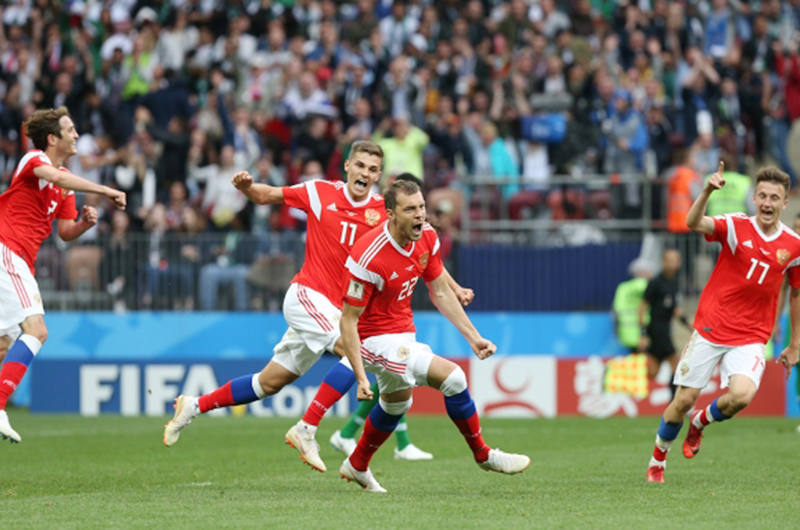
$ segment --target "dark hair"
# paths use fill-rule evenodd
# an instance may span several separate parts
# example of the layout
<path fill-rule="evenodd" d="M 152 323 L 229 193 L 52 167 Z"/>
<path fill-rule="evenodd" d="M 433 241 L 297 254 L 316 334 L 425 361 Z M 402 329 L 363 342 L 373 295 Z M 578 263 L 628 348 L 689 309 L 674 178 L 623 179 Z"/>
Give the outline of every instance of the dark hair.
<path fill-rule="evenodd" d="M 24 124 L 25 134 L 32 140 L 34 147 L 43 151 L 47 149 L 48 145 L 47 137 L 52 134 L 61 139 L 61 130 L 60 119 L 65 116 L 69 117 L 69 111 L 64 105 L 56 109 L 43 109 L 35 111 Z"/>
<path fill-rule="evenodd" d="M 410 196 L 420 192 L 420 187 L 414 182 L 407 180 L 402 180 L 396 179 L 388 188 L 384 195 L 385 206 L 387 210 L 394 210 L 397 204 L 397 195 L 400 194 Z"/>
<path fill-rule="evenodd" d="M 422 186 L 422 180 L 417 177 L 409 172 L 405 172 L 395 177 L 395 181 L 401 181 L 399 180 L 405 181 L 412 182 L 418 185 L 421 190 Z"/>
<path fill-rule="evenodd" d="M 365 140 L 357 141 L 352 144 L 349 156 L 349 160 L 353 160 L 356 154 L 362 152 L 380 158 L 382 164 L 384 157 L 383 149 L 377 144 L 373 142 Z"/>
<path fill-rule="evenodd" d="M 785 197 L 790 189 L 791 183 L 789 176 L 784 172 L 773 166 L 768 166 L 759 170 L 756 175 L 756 185 L 761 182 L 771 182 L 783 186 L 785 191 Z"/>

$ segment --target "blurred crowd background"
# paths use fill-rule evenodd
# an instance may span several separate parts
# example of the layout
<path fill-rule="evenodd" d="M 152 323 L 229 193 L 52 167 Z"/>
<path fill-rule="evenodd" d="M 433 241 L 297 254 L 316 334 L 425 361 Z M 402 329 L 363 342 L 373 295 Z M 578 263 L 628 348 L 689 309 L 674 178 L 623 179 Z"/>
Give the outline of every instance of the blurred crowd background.
<path fill-rule="evenodd" d="M 760 163 L 776 163 L 796 181 L 786 143 L 800 111 L 800 0 L 626 1 L 586 0 L 359 0 L 355 2 L 328 0 L 146 0 L 78 1 L 20 0 L 5 2 L 0 13 L 0 189 L 7 187 L 17 162 L 31 145 L 22 133 L 22 122 L 37 108 L 67 105 L 81 136 L 69 169 L 83 177 L 127 191 L 128 212 L 119 212 L 92 195 L 84 199 L 99 209 L 101 222 L 68 251 L 56 244 L 44 247 L 38 268 L 43 290 L 62 291 L 81 285 L 119 308 L 277 309 L 285 285 L 302 261 L 304 218 L 289 208 L 255 207 L 229 183 L 235 171 L 249 170 L 258 181 L 280 186 L 317 178 L 341 179 L 350 144 L 363 138 L 379 142 L 386 155 L 381 186 L 399 173 L 410 172 L 424 181 L 432 223 L 439 228 L 449 259 L 464 220 L 538 221 L 644 219 L 662 231 L 685 232 L 679 216 L 722 158 L 728 171 L 746 174 Z"/>

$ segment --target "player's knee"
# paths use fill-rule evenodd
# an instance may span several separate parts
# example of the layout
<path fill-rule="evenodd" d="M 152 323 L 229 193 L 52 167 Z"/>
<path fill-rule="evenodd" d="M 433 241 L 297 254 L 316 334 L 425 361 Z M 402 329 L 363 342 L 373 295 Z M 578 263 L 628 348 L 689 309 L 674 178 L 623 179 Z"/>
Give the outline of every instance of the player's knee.
<path fill-rule="evenodd" d="M 696 398 L 693 394 L 686 392 L 682 392 L 678 391 L 675 396 L 673 402 L 674 406 L 681 415 L 687 414 L 695 404 Z"/>
<path fill-rule="evenodd" d="M 409 399 L 405 401 L 395 402 L 387 402 L 382 398 L 379 399 L 380 407 L 388 414 L 395 416 L 400 416 L 406 413 L 411 407 L 413 402 L 413 398 L 409 398 Z"/>
<path fill-rule="evenodd" d="M 23 334 L 29 335 L 37 339 L 39 343 L 44 344 L 48 337 L 48 330 L 43 319 L 40 317 L 27 320 L 21 325 Z"/>
<path fill-rule="evenodd" d="M 748 406 L 754 397 L 756 392 L 755 389 L 747 389 L 743 390 L 730 391 L 729 400 L 730 406 L 734 408 L 737 412 Z"/>
<path fill-rule="evenodd" d="M 458 366 L 456 367 L 440 386 L 439 390 L 446 396 L 451 396 L 459 394 L 463 392 L 467 389 L 467 381 L 466 376 L 462 368 Z"/>

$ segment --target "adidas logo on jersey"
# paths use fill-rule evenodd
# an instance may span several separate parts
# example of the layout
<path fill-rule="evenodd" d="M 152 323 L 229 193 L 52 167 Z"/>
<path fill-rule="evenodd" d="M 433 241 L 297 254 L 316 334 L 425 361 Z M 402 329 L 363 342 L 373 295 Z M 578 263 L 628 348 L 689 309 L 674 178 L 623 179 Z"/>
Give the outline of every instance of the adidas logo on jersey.
<path fill-rule="evenodd" d="M 753 248 L 753 244 L 751 240 L 748 240 L 744 242 L 743 245 L 744 246 L 748 248 Z"/>
<path fill-rule="evenodd" d="M 335 203 L 332 203 L 328 205 L 326 209 L 330 211 L 337 211 L 337 208 Z"/>
<path fill-rule="evenodd" d="M 412 271 L 414 267 L 414 265 L 409 265 L 411 266 L 406 267 L 407 272 L 408 271 Z"/>
<path fill-rule="evenodd" d="M 399 276 L 394 270 L 392 274 L 390 277 L 390 281 L 395 279 L 399 277 Z"/>

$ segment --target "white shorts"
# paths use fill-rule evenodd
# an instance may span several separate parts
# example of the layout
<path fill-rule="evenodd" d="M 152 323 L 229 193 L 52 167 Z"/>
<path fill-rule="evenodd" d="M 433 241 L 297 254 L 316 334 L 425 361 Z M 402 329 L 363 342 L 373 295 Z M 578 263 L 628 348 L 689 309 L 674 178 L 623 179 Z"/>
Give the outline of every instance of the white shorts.
<path fill-rule="evenodd" d="M 765 369 L 765 345 L 759 343 L 744 345 L 720 345 L 710 342 L 695 331 L 686 345 L 681 356 L 674 378 L 674 384 L 694 388 L 704 388 L 712 376 L 717 365 L 720 367 L 721 388 L 727 387 L 731 376 L 736 375 L 744 375 L 751 379 L 758 389 Z"/>
<path fill-rule="evenodd" d="M 275 346 L 273 360 L 294 374 L 301 376 L 327 351 L 333 352 L 334 346 L 340 335 L 340 327 L 341 311 L 320 293 L 300 284 L 292 283 L 284 298 L 283 311 L 288 328 L 280 342 Z"/>
<path fill-rule="evenodd" d="M 44 309 L 38 285 L 27 264 L 22 258 L 0 242 L 0 336 L 10 335 L 13 340 L 20 332 L 19 325 L 28 317 L 34 315 L 44 315 Z"/>
<path fill-rule="evenodd" d="M 413 333 L 388 334 L 371 337 L 362 342 L 361 352 L 365 370 L 376 375 L 381 394 L 388 394 L 417 386 L 427 386 L 427 375 L 434 355 L 429 346 L 425 344 L 417 342 L 414 332 Z"/>

